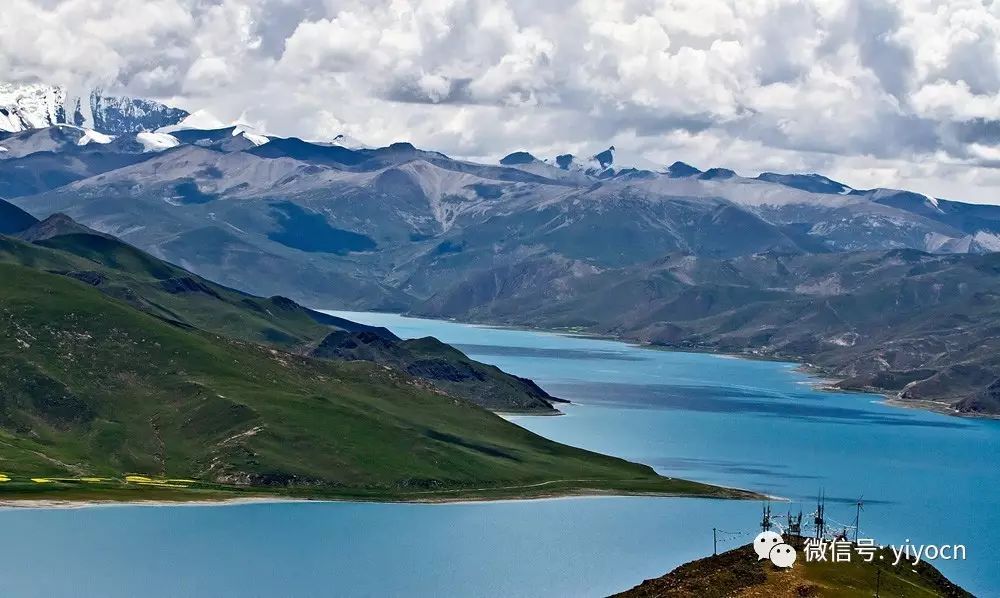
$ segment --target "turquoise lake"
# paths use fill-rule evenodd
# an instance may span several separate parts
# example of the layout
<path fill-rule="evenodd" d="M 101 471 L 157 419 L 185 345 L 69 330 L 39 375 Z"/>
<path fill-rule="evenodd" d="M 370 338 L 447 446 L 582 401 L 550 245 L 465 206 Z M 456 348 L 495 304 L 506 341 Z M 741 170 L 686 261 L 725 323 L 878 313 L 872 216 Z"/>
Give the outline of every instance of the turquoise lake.
<path fill-rule="evenodd" d="M 692 499 L 619 497 L 433 505 L 302 503 L 160 507 L 115 506 L 74 509 L 0 509 L 0 594 L 7 596 L 247 596 L 603 596 L 664 573 L 680 563 L 712 553 L 712 527 L 741 535 L 720 535 L 720 550 L 751 540 L 760 517 L 761 503 Z M 434 336 L 456 345 L 475 358 L 536 381 L 553 395 L 572 400 L 561 417 L 511 417 L 512 421 L 554 440 L 650 464 L 662 473 L 787 497 L 792 503 L 772 503 L 775 512 L 814 510 L 817 491 L 825 490 L 830 525 L 853 525 L 856 498 L 864 496 L 860 535 L 895 544 L 964 544 L 967 561 L 933 561 L 945 574 L 979 596 L 1000 596 L 1000 468 L 1000 422 L 963 419 L 885 405 L 876 395 L 814 391 L 813 380 L 787 364 L 653 350 L 610 341 L 407 318 L 385 314 L 333 312 L 357 321 L 386 326 L 402 337 Z"/>

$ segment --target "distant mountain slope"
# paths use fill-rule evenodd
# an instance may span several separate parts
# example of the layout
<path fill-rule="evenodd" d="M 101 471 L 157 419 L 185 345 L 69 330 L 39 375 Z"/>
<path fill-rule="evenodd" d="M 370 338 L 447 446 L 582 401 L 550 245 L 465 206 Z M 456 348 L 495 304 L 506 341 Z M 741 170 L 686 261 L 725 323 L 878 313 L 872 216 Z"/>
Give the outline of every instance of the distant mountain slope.
<path fill-rule="evenodd" d="M 413 311 L 419 315 L 556 328 L 573 328 L 637 339 L 668 347 L 740 353 L 805 361 L 842 380 L 842 387 L 889 391 L 903 400 L 935 402 L 968 413 L 998 413 L 996 394 L 985 389 L 1000 378 L 1000 253 L 981 255 L 932 255 L 908 249 L 883 252 L 812 254 L 763 254 L 722 260 L 679 254 L 628 268 L 577 274 L 545 261 L 526 262 L 519 268 L 498 268 L 440 293 Z"/>
<path fill-rule="evenodd" d="M 0 234 L 11 234 L 20 232 L 28 228 L 38 222 L 38 220 L 26 212 L 0 198 Z"/>

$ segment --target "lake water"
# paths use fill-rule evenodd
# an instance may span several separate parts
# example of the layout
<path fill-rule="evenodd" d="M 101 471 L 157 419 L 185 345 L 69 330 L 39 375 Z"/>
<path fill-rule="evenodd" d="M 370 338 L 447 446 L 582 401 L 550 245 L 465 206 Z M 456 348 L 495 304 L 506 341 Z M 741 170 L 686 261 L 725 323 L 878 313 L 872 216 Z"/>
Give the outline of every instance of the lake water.
<path fill-rule="evenodd" d="M 684 562 L 712 553 L 712 527 L 741 535 L 720 534 L 720 550 L 751 540 L 762 508 L 755 502 L 623 497 L 441 505 L 399 505 L 332 503 L 259 504 L 221 507 L 104 507 L 72 510 L 10 509 L 0 511 L 0 594 L 19 596 L 598 596 L 627 588 Z M 818 490 L 825 490 L 830 524 L 853 525 L 856 497 L 864 495 L 860 534 L 886 543 L 965 544 L 969 560 L 934 563 L 946 574 L 980 596 L 1000 596 L 1000 468 L 1000 422 L 962 419 L 884 405 L 873 395 L 814 391 L 810 379 L 787 364 L 650 350 L 610 341 L 480 327 L 388 315 L 334 312 L 342 317 L 385 326 L 404 337 L 433 335 L 507 371 L 535 379 L 551 393 L 573 401 L 563 417 L 513 417 L 516 423 L 555 440 L 651 464 L 663 473 L 788 497 L 794 510 L 813 511 Z M 775 502 L 774 511 L 783 513 L 788 506 Z"/>

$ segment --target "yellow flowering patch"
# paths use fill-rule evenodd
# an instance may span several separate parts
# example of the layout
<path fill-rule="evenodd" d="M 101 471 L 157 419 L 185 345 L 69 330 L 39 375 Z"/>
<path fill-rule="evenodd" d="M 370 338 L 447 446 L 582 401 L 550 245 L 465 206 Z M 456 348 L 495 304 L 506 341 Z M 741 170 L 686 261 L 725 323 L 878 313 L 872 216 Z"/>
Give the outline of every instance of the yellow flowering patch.
<path fill-rule="evenodd" d="M 30 478 L 32 482 L 41 484 L 44 483 L 53 483 L 53 480 L 48 478 L 40 478 L 32 477 L 34 478 Z"/>
<path fill-rule="evenodd" d="M 10 477 L 5 474 L 0 474 L 0 483 L 4 482 L 8 482 L 10 481 Z"/>
<path fill-rule="evenodd" d="M 128 475 L 125 479 L 127 483 L 132 483 L 146 486 L 150 486 L 164 488 L 187 488 L 188 486 L 183 484 L 189 482 L 188 480 L 178 480 L 156 479 L 147 476 L 133 475 Z"/>

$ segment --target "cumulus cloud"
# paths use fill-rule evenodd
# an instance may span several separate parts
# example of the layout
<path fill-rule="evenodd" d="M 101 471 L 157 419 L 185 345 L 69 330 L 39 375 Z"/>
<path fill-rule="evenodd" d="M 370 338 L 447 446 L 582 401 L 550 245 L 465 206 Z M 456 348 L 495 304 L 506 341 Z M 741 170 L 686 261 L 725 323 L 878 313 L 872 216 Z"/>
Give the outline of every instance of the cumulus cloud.
<path fill-rule="evenodd" d="M 678 158 L 704 166 L 727 166 L 751 175 L 761 170 L 824 171 L 858 187 L 872 184 L 911 187 L 927 193 L 1000 203 L 997 169 L 1000 144 L 1000 3 L 980 0 L 520 0 L 151 0 L 141 3 L 118 0 L 8 0 L 0 14 L 0 70 L 9 79 L 106 86 L 121 91 L 158 97 L 189 109 L 206 109 L 224 119 L 246 118 L 277 134 L 327 138 L 341 132 L 377 145 L 403 139 L 460 157 L 492 159 L 522 148 L 545 157 L 564 152 L 593 153 L 613 143 L 621 153 L 669 163 Z"/>

